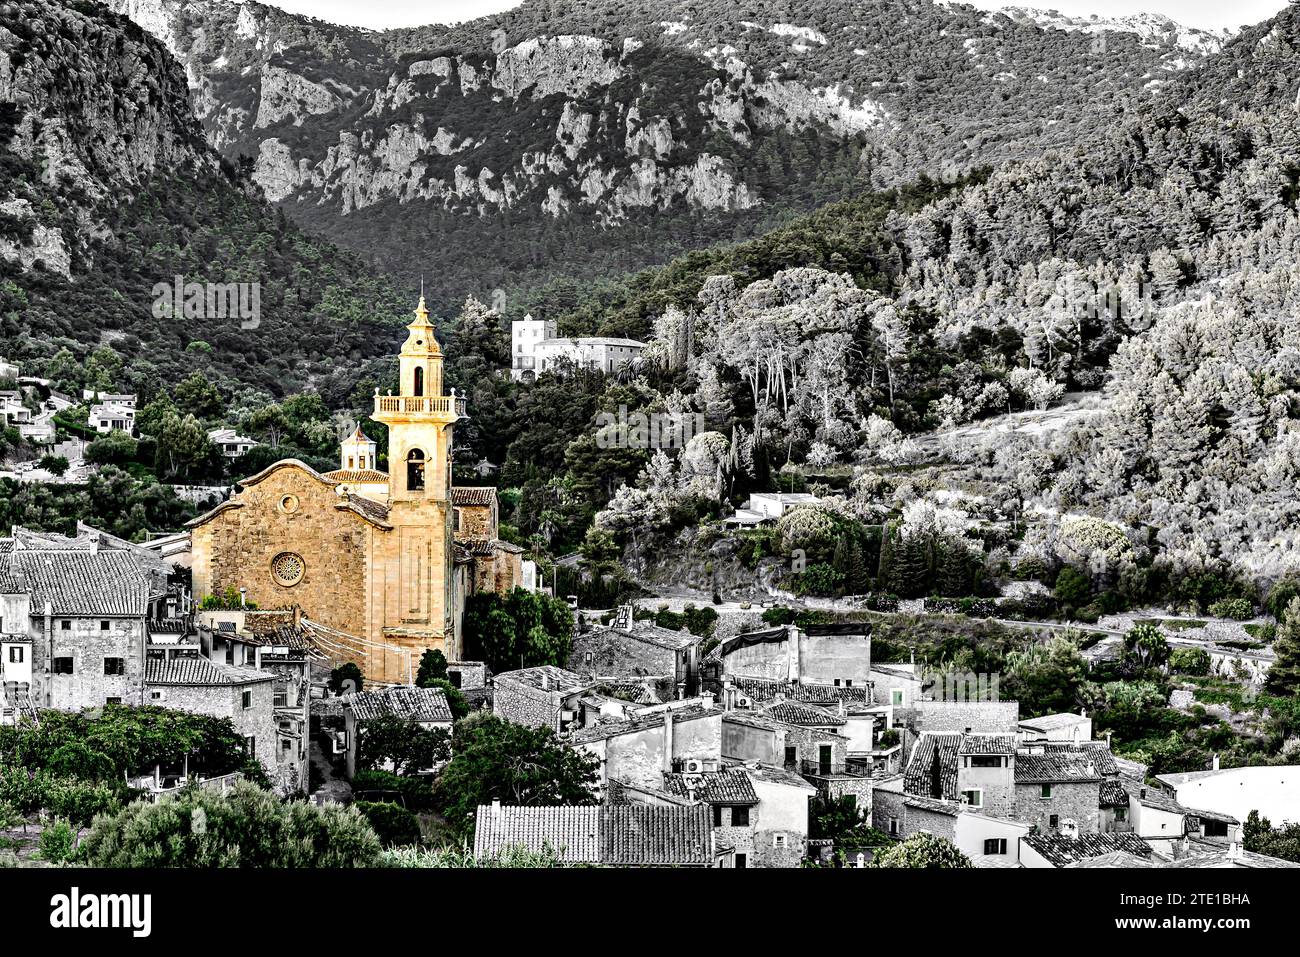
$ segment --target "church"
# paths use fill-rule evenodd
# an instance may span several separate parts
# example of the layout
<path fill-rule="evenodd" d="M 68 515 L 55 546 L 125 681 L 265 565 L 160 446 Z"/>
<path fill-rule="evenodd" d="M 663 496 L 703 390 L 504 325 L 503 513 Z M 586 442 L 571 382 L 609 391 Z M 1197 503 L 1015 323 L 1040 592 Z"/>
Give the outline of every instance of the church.
<path fill-rule="evenodd" d="M 454 487 L 451 477 L 454 424 L 466 415 L 466 398 L 443 392 L 443 355 L 422 296 L 399 357 L 399 395 L 375 395 L 372 419 L 388 427 L 388 472 L 380 471 L 376 445 L 359 427 L 341 443 L 340 468 L 323 474 L 295 459 L 283 459 L 238 484 L 232 498 L 190 522 L 194 599 L 242 588 L 247 601 L 267 610 L 296 606 L 316 625 L 338 659 L 355 661 L 371 682 L 409 683 L 425 649 L 440 649 L 449 661 L 462 660 L 462 617 L 466 596 L 476 591 L 507 591 L 521 581 L 521 549 L 498 539 L 498 501 L 495 487 Z"/>

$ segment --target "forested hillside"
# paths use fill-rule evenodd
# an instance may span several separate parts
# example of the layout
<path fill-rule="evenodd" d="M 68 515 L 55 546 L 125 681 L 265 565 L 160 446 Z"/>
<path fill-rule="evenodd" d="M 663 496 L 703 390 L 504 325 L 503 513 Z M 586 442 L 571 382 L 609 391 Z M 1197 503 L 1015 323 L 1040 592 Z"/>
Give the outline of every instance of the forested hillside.
<path fill-rule="evenodd" d="M 345 401 L 365 374 L 367 359 L 391 353 L 408 307 L 386 280 L 325 241 L 310 237 L 267 204 L 207 145 L 189 109 L 183 74 L 160 44 L 133 24 L 86 0 L 68 3 L 8 2 L 0 9 L 0 165 L 0 354 L 21 363 L 28 374 L 50 373 L 67 389 L 83 386 L 142 392 L 146 399 L 200 369 L 231 395 L 250 388 L 278 396 L 309 387 L 320 390 L 334 407 Z M 171 299 L 156 308 L 156 284 L 173 285 L 177 276 L 184 282 L 259 283 L 259 315 L 251 328 L 237 316 L 217 320 L 175 312 Z"/>

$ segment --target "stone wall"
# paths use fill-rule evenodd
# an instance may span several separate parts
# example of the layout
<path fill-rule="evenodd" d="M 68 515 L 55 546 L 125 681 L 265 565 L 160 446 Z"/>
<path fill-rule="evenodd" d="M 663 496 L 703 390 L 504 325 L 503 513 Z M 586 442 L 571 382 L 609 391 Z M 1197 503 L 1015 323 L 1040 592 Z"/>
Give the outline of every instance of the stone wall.
<path fill-rule="evenodd" d="M 1046 832 L 1054 830 L 1050 825 L 1050 815 L 1058 815 L 1058 826 L 1055 830 L 1059 831 L 1059 823 L 1072 818 L 1078 826 L 1079 833 L 1097 833 L 1100 829 L 1100 784 L 1095 783 L 1062 783 L 1052 784 L 1052 798 L 1042 798 L 1040 784 L 1018 784 L 1015 789 L 1016 805 L 1015 818 L 1023 823 L 1038 826 L 1040 831 Z"/>
<path fill-rule="evenodd" d="M 562 699 L 558 692 L 544 690 L 502 675 L 494 680 L 493 713 L 506 720 L 530 727 L 548 727 L 558 732 Z"/>
<path fill-rule="evenodd" d="M 595 629 L 575 637 L 567 668 L 574 672 L 605 677 L 632 677 L 666 675 L 677 676 L 677 652 L 650 642 L 642 641 L 615 629 Z"/>
<path fill-rule="evenodd" d="M 74 711 L 104 705 L 109 698 L 119 699 L 123 704 L 141 704 L 143 689 L 143 649 L 144 621 L 139 618 L 52 618 L 52 634 L 53 655 L 48 654 L 44 631 L 47 621 L 42 617 L 31 617 L 33 697 L 38 706 Z M 73 674 L 46 674 L 52 666 L 49 658 L 73 658 Z M 125 674 L 121 675 L 105 675 L 105 658 L 122 658 Z"/>
<path fill-rule="evenodd" d="M 201 686 L 162 685 L 149 687 L 151 691 L 162 691 L 163 697 L 149 703 L 176 710 L 230 719 L 237 734 L 244 738 L 253 737 L 255 741 L 255 756 L 263 765 L 272 781 L 279 779 L 278 730 L 273 707 L 274 681 L 262 681 L 241 685 Z M 244 709 L 242 701 L 245 690 L 251 693 L 250 707 Z"/>
<path fill-rule="evenodd" d="M 1019 713 L 1018 703 L 1014 701 L 927 701 L 916 701 L 914 708 L 917 731 L 941 733 L 954 732 L 1016 733 L 1018 729 Z"/>

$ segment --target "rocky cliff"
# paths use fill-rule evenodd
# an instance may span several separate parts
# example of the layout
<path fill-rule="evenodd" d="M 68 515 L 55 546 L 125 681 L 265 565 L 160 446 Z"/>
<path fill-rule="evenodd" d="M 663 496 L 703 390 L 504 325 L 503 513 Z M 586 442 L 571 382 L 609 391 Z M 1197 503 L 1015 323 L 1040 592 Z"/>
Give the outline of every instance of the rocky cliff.
<path fill-rule="evenodd" d="M 684 3 L 673 0 L 634 0 L 610 11 L 572 0 L 529 0 L 510 12 L 465 24 L 375 33 L 292 16 L 271 7 L 228 0 L 108 0 L 110 5 L 162 39 L 185 67 L 196 111 L 212 143 L 233 160 L 246 156 L 256 182 L 291 214 L 396 270 L 449 266 L 412 233 L 411 221 L 455 239 L 442 248 L 475 263 L 481 245 L 512 259 L 508 276 L 609 273 L 615 246 L 618 269 L 634 268 L 703 243 L 731 238 L 868 185 L 890 185 L 926 172 L 943 175 L 1077 141 L 1122 97 L 1157 97 L 1164 77 L 1195 67 L 1215 48 L 1216 38 L 1152 22 L 1086 25 L 1021 10 L 1010 16 L 921 0 L 806 5 L 797 12 L 772 0 Z M 620 232 L 599 241 L 587 236 L 593 228 Z M 476 228 L 448 217 L 482 220 Z"/>

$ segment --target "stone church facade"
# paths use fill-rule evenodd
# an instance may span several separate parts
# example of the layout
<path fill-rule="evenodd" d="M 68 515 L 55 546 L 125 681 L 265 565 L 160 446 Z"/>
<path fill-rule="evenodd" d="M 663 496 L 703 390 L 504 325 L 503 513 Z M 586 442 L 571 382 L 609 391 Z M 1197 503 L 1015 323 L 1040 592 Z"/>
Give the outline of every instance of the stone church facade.
<path fill-rule="evenodd" d="M 339 657 L 356 661 L 370 681 L 408 683 L 424 649 L 440 649 L 450 661 L 462 661 L 461 622 L 464 598 L 477 590 L 507 591 L 520 581 L 520 549 L 497 539 L 497 502 L 495 488 L 453 488 L 451 463 L 454 424 L 465 415 L 465 398 L 443 394 L 443 356 L 422 297 L 399 357 L 399 394 L 375 396 L 374 420 L 388 427 L 388 472 L 379 471 L 376 445 L 358 429 L 342 443 L 339 470 L 321 474 L 298 460 L 284 459 L 240 483 L 231 499 L 190 522 L 195 599 L 242 587 L 248 600 L 265 609 L 299 606 L 307 617 L 333 631 Z"/>

